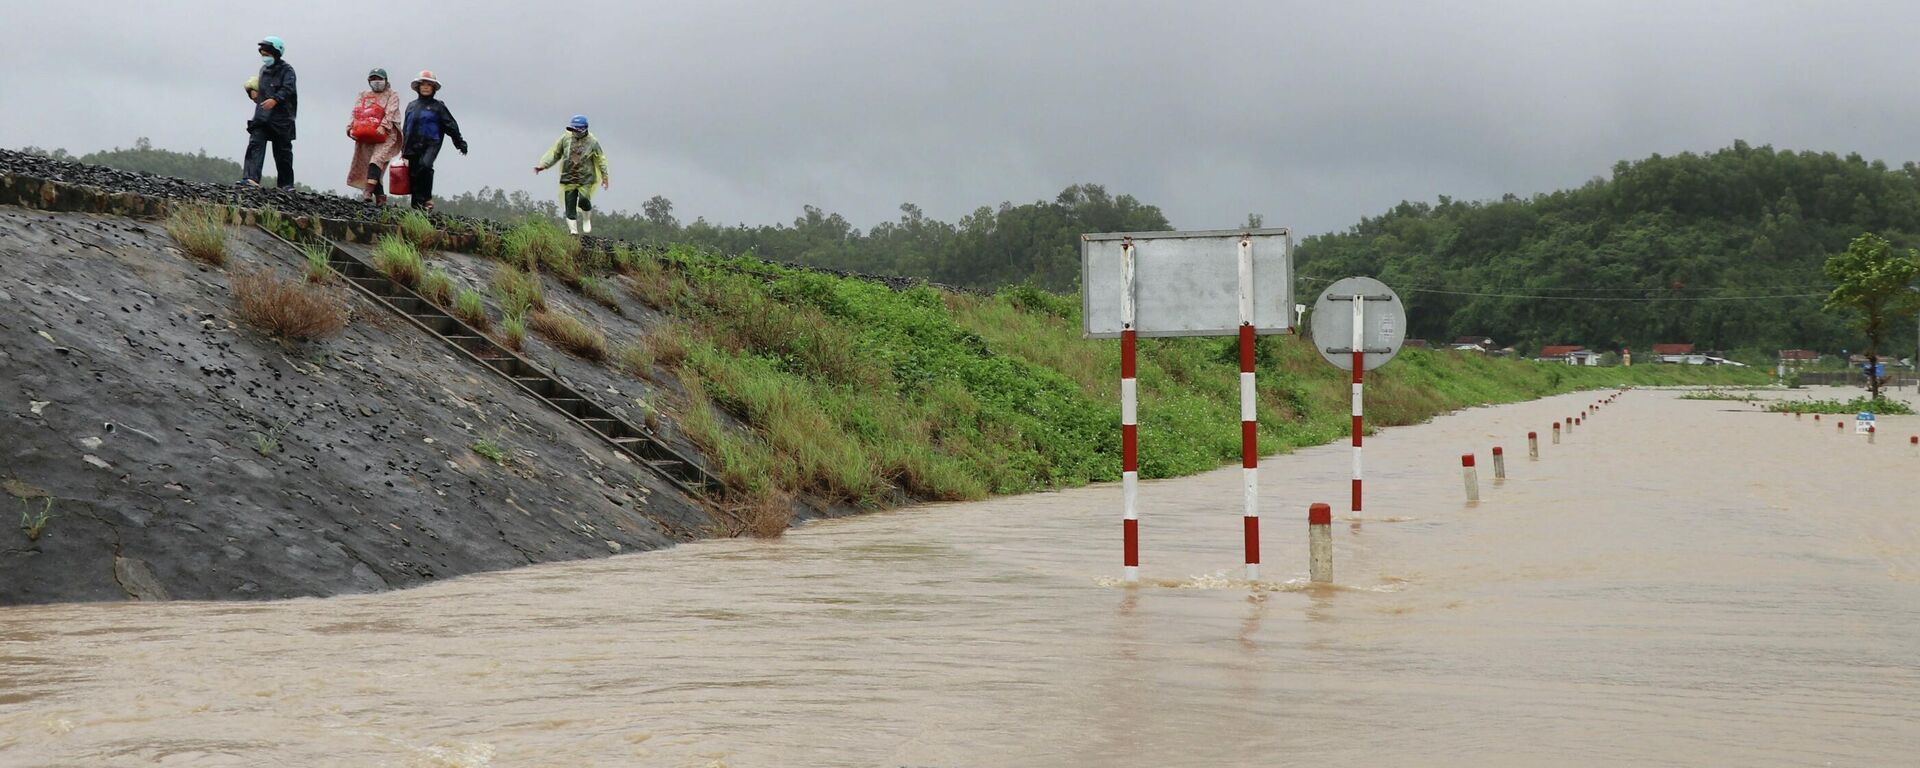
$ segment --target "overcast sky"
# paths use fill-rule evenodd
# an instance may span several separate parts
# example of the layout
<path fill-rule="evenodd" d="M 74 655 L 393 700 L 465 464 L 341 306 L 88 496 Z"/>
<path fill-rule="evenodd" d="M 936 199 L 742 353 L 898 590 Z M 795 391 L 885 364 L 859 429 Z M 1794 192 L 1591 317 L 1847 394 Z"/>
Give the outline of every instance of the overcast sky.
<path fill-rule="evenodd" d="M 1048 199 L 1072 182 L 1096 182 L 1162 207 L 1178 228 L 1236 227 L 1250 211 L 1309 233 L 1342 229 L 1403 199 L 1484 198 L 1564 188 L 1607 173 L 1615 160 L 1749 143 L 1859 153 L 1895 164 L 1919 156 L 1920 3 L 1738 2 L 995 2 L 469 2 L 457 3 L 7 2 L 0 6 L 0 146 L 64 147 L 79 154 L 150 137 L 156 146 L 240 157 L 249 109 L 238 85 L 259 67 L 254 43 L 269 33 L 285 38 L 302 87 L 297 176 L 314 187 L 343 190 L 351 148 L 343 130 L 368 68 L 385 66 L 402 85 L 422 67 L 436 71 L 474 152 L 442 158 L 437 185 L 447 193 L 490 185 L 551 195 L 553 180 L 530 169 L 572 113 L 587 113 L 612 162 L 613 187 L 600 202 L 629 210 L 656 193 L 672 199 L 681 218 L 758 223 L 791 220 L 805 203 L 843 213 L 861 227 L 892 218 L 903 201 L 949 221 L 980 205 Z"/>

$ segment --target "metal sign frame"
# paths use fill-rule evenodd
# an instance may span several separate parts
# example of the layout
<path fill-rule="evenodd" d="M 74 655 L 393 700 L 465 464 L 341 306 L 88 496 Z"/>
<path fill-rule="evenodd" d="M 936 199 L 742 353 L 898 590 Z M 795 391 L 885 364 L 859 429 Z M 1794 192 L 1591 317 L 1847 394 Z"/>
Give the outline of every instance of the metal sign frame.
<path fill-rule="evenodd" d="M 1244 309 L 1248 310 L 1257 335 L 1281 334 L 1293 331 L 1293 237 L 1290 227 L 1219 230 L 1085 234 L 1081 241 L 1084 334 L 1086 338 L 1117 338 L 1129 326 L 1126 310 L 1132 309 L 1131 329 L 1142 337 L 1227 336 L 1238 335 Z"/>

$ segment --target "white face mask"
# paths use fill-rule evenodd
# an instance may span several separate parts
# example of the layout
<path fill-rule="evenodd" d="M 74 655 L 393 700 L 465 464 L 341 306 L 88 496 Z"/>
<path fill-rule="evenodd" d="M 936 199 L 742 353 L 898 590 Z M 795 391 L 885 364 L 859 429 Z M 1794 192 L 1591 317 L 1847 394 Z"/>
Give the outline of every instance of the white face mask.
<path fill-rule="evenodd" d="M 369 84 L 370 90 L 377 93 L 384 92 L 389 88 L 389 82 L 382 80 L 377 81 L 371 81 Z"/>

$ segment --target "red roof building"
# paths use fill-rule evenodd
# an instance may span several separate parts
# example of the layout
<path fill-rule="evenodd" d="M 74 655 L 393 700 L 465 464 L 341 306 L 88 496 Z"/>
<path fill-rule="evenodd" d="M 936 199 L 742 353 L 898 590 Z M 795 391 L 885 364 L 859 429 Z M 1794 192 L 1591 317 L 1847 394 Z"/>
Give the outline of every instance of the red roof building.
<path fill-rule="evenodd" d="M 1691 343 L 1657 343 L 1653 345 L 1653 354 L 1658 355 L 1686 355 L 1693 354 L 1695 345 Z"/>
<path fill-rule="evenodd" d="M 1539 352 L 1538 357 L 1543 358 L 1564 358 L 1573 353 L 1585 350 L 1585 347 L 1578 345 L 1548 345 L 1542 347 Z"/>
<path fill-rule="evenodd" d="M 1820 356 L 1816 351 L 1801 349 L 1791 349 L 1787 350 L 1779 350 L 1778 354 L 1779 360 L 1789 363 L 1810 363 L 1818 360 Z"/>

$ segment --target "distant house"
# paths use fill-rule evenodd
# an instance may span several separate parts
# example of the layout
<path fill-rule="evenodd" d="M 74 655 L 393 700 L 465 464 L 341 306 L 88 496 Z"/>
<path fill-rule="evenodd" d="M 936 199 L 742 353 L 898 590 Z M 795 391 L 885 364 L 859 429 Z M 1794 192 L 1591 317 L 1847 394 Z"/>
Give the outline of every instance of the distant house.
<path fill-rule="evenodd" d="M 1457 351 L 1469 351 L 1487 353 L 1499 349 L 1493 338 L 1488 337 L 1468 336 L 1456 338 L 1451 344 L 1450 348 Z"/>
<path fill-rule="evenodd" d="M 1653 360 L 1659 363 L 1705 365 L 1710 364 L 1706 353 L 1695 352 L 1695 345 L 1690 343 L 1655 343 L 1653 347 Z"/>
<path fill-rule="evenodd" d="M 1409 348 L 1430 349 L 1430 343 L 1423 339 L 1405 339 L 1402 346 Z"/>
<path fill-rule="evenodd" d="M 1789 368 L 1796 368 L 1814 364 L 1819 361 L 1820 355 L 1816 351 L 1801 349 L 1778 350 L 1778 359 L 1781 364 Z"/>
<path fill-rule="evenodd" d="M 1546 362 L 1560 362 L 1574 365 L 1595 366 L 1599 364 L 1600 354 L 1578 345 L 1546 345 L 1541 348 L 1537 359 Z"/>

